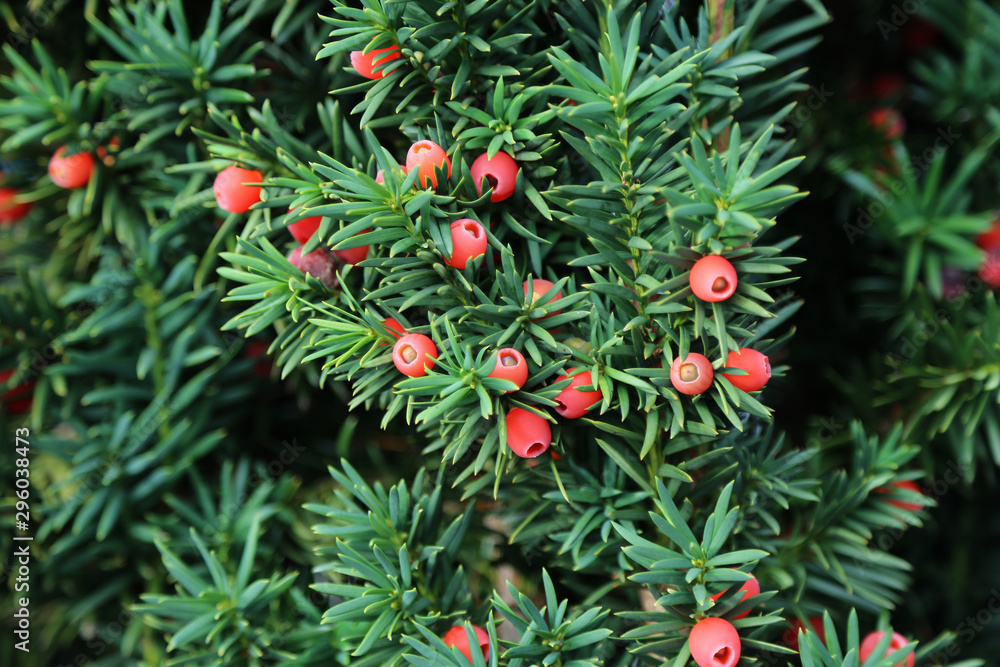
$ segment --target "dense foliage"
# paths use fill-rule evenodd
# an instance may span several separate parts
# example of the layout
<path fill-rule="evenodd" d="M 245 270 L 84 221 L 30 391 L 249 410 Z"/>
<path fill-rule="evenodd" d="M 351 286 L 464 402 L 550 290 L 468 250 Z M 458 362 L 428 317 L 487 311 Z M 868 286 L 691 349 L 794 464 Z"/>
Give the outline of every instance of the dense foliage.
<path fill-rule="evenodd" d="M 734 664 L 732 635 L 743 665 L 980 665 L 1000 647 L 989 630 L 997 551 L 978 546 L 998 520 L 976 507 L 993 492 L 1000 458 L 1000 232 L 994 227 L 1000 131 L 1000 11 L 985 0 L 868 5 L 854 14 L 810 0 L 666 2 L 551 0 L 119 0 L 0 3 L 9 30 L 0 77 L 0 435 L 30 434 L 31 656 L 4 644 L 3 664 L 90 665 L 613 666 Z M 17 502 L 14 458 L 3 457 L 5 554 L 14 553 Z M 4 619 L 16 609 L 15 563 L 4 556 Z M 721 650 L 704 638 L 708 627 L 736 628 Z M 907 72 L 868 75 L 876 57 Z"/>

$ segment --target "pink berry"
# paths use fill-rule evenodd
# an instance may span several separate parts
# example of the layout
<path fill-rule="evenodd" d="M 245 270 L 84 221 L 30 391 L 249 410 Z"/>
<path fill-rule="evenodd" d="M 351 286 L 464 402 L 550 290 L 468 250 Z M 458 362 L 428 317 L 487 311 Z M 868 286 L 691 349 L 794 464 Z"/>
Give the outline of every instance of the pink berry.
<path fill-rule="evenodd" d="M 446 166 L 448 179 L 451 175 L 451 162 L 443 148 L 434 142 L 427 140 L 422 140 L 413 144 L 408 151 L 406 158 L 406 166 L 407 170 L 418 168 L 418 179 L 423 187 L 437 187 L 437 180 L 436 169 Z"/>
<path fill-rule="evenodd" d="M 445 259 L 445 264 L 464 271 L 469 261 L 485 253 L 488 243 L 486 232 L 480 222 L 470 219 L 461 219 L 452 222 L 450 226 L 452 239 L 453 252 L 450 258 Z"/>
<path fill-rule="evenodd" d="M 671 383 L 678 392 L 688 395 L 695 395 L 703 393 L 711 386 L 714 375 L 714 371 L 711 363 L 705 356 L 698 353 L 690 352 L 684 360 L 677 356 L 671 365 L 670 372 Z"/>
<path fill-rule="evenodd" d="M 602 397 L 601 390 L 582 390 L 578 387 L 592 385 L 592 375 L 589 369 L 571 368 L 566 374 L 559 377 L 557 381 L 562 381 L 568 377 L 572 378 L 570 384 L 557 395 L 554 400 L 559 404 L 554 410 L 563 417 L 573 419 L 581 417 L 588 412 Z"/>
<path fill-rule="evenodd" d="M 542 417 L 522 408 L 514 408 L 507 413 L 506 418 L 507 446 L 518 456 L 522 458 L 534 458 L 545 452 L 551 444 L 551 428 L 549 422 Z"/>
<path fill-rule="evenodd" d="M 528 376 L 528 370 L 527 363 L 523 355 L 517 350 L 513 348 L 503 348 L 498 351 L 495 368 L 489 375 L 489 377 L 504 379 L 515 383 L 518 390 L 526 383 Z"/>
<path fill-rule="evenodd" d="M 426 375 L 427 371 L 435 366 L 435 362 L 437 355 L 437 349 L 430 337 L 417 333 L 411 333 L 401 336 L 396 342 L 393 349 L 393 361 L 400 372 L 411 377 L 420 377 Z"/>
<path fill-rule="evenodd" d="M 710 617 L 701 620 L 691 629 L 688 639 L 688 643 L 692 657 L 700 667 L 734 667 L 739 660 L 741 653 L 741 640 L 735 627 L 727 620 L 715 617 Z"/>
<path fill-rule="evenodd" d="M 735 268 L 728 260 L 718 255 L 707 255 L 698 260 L 691 269 L 689 276 L 689 281 L 692 291 L 696 297 L 707 302 L 718 302 L 729 298 L 735 291 L 738 283 Z"/>

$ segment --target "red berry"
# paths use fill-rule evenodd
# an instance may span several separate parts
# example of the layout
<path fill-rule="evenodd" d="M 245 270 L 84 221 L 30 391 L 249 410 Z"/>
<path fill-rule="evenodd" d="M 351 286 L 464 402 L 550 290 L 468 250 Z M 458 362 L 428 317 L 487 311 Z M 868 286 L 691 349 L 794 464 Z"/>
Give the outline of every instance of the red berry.
<path fill-rule="evenodd" d="M 488 377 L 504 379 L 516 383 L 518 391 L 526 383 L 528 376 L 528 369 L 526 360 L 520 352 L 513 348 L 503 348 L 498 351 L 494 370 L 490 373 Z M 507 393 L 517 390 L 509 390 L 504 393 Z"/>
<path fill-rule="evenodd" d="M 871 110 L 868 114 L 868 121 L 870 126 L 875 130 L 881 134 L 886 141 L 891 141 L 899 138 L 905 133 L 905 121 L 898 111 L 889 107 L 881 107 Z"/>
<path fill-rule="evenodd" d="M 905 84 L 904 79 L 898 74 L 891 72 L 886 72 L 878 75 L 871 79 L 868 87 L 871 96 L 877 100 L 896 97 L 902 92 Z"/>
<path fill-rule="evenodd" d="M 486 232 L 480 223 L 471 219 L 461 219 L 452 222 L 450 226 L 452 239 L 453 251 L 451 258 L 445 258 L 445 263 L 460 270 L 465 269 L 469 261 L 485 253 L 488 243 Z"/>
<path fill-rule="evenodd" d="M 435 362 L 437 355 L 437 349 L 430 337 L 417 333 L 410 333 L 402 336 L 396 341 L 393 351 L 393 361 L 400 372 L 411 377 L 420 377 L 426 375 L 427 371 L 435 366 Z"/>
<path fill-rule="evenodd" d="M 975 240 L 979 247 L 986 251 L 986 255 L 978 272 L 979 277 L 987 284 L 994 288 L 1000 288 L 1000 217 L 998 217 L 988 230 L 978 235 Z"/>
<path fill-rule="evenodd" d="M 272 365 L 271 361 L 266 356 L 268 343 L 260 340 L 251 340 L 246 345 L 244 352 L 245 356 L 250 359 L 261 359 L 253 366 L 253 374 L 264 377 L 270 376 Z"/>
<path fill-rule="evenodd" d="M 760 390 L 767 382 L 771 375 L 771 370 L 768 357 L 758 351 L 748 348 L 741 348 L 737 351 L 733 350 L 728 352 L 726 367 L 737 368 L 747 371 L 747 375 L 738 375 L 722 373 L 735 387 L 749 393 Z"/>
<path fill-rule="evenodd" d="M 14 374 L 14 369 L 0 371 L 0 412 L 5 412 L 10 415 L 22 415 L 30 412 L 33 401 L 33 391 L 36 384 L 35 380 L 20 384 L 9 390 L 2 390 L 2 388 Z"/>
<path fill-rule="evenodd" d="M 482 182 L 485 176 L 488 186 L 494 189 L 489 199 L 493 202 L 499 202 L 507 199 L 514 193 L 519 168 L 514 159 L 505 152 L 500 151 L 490 160 L 487 153 L 480 155 L 473 163 L 470 172 L 478 194 L 481 195 L 483 190 Z"/>
<path fill-rule="evenodd" d="M 406 330 L 398 321 L 393 318 L 387 318 L 381 322 L 385 327 L 396 333 L 395 335 L 397 339 L 406 334 Z"/>
<path fill-rule="evenodd" d="M 924 19 L 911 16 L 903 30 L 902 34 L 902 38 L 905 51 L 910 54 L 916 54 L 932 46 L 937 42 L 938 36 L 937 28 L 931 23 Z"/>
<path fill-rule="evenodd" d="M 910 480 L 902 480 L 891 483 L 888 487 L 880 487 L 875 489 L 873 493 L 891 493 L 894 489 L 904 489 L 918 494 L 922 494 L 920 487 L 914 482 Z M 904 501 L 891 499 L 887 501 L 889 505 L 914 513 L 919 511 L 923 508 L 920 504 Z"/>
<path fill-rule="evenodd" d="M 390 330 L 390 334 L 394 336 L 397 340 L 407 333 L 405 329 L 398 321 L 393 318 L 385 318 L 381 323 L 383 326 Z M 384 342 L 379 344 L 380 347 L 383 347 L 389 343 Z"/>
<path fill-rule="evenodd" d="M 305 244 L 315 233 L 318 229 L 322 220 L 322 216 L 310 216 L 288 225 L 288 230 L 299 244 Z M 295 209 L 289 209 L 290 215 Z"/>
<path fill-rule="evenodd" d="M 20 192 L 13 188 L 0 187 L 0 225 L 11 225 L 21 220 L 29 213 L 33 206 L 32 202 L 22 202 L 16 201 Z"/>
<path fill-rule="evenodd" d="M 568 377 L 572 377 L 570 384 L 557 395 L 554 400 L 560 404 L 555 409 L 557 413 L 566 418 L 574 419 L 582 416 L 588 412 L 596 403 L 602 399 L 602 394 L 600 390 L 580 390 L 580 386 L 589 386 L 593 382 L 591 373 L 589 369 L 572 368 L 564 375 L 560 376 L 557 381 L 562 381 Z"/>
<path fill-rule="evenodd" d="M 554 283 L 545 279 L 533 278 L 531 282 L 531 296 L 529 300 L 529 281 L 523 281 L 523 288 L 526 302 L 533 305 L 537 301 L 554 287 Z M 560 290 L 548 300 L 547 304 L 562 299 L 563 295 Z M 546 317 L 557 314 L 562 311 L 557 310 L 545 316 Z M 532 322 L 538 319 L 545 319 L 544 318 L 532 318 Z"/>
<path fill-rule="evenodd" d="M 806 627 L 804 623 L 797 618 L 792 618 L 789 622 L 790 628 L 783 633 L 782 639 L 786 646 L 797 652 L 799 649 L 799 630 Z M 813 616 L 808 619 L 813 631 L 819 638 L 821 642 L 825 643 L 825 630 L 822 617 Z"/>
<path fill-rule="evenodd" d="M 289 254 L 288 259 L 291 264 L 303 272 L 319 280 L 329 289 L 335 289 L 339 283 L 336 273 L 336 259 L 330 251 L 324 248 L 319 248 L 303 256 L 302 251 L 302 246 L 298 246 Z"/>
<path fill-rule="evenodd" d="M 1000 289 L 1000 246 L 989 251 L 983 261 L 978 271 L 978 275 L 983 282 L 994 288 Z"/>
<path fill-rule="evenodd" d="M 710 617 L 701 620 L 691 629 L 688 639 L 688 643 L 692 657 L 700 667 L 733 667 L 739 660 L 741 653 L 741 640 L 735 627 L 727 620 L 715 617 Z"/>
<path fill-rule="evenodd" d="M 75 189 L 84 187 L 89 182 L 95 167 L 95 161 L 93 155 L 89 152 L 80 152 L 70 155 L 66 155 L 68 147 L 64 145 L 57 150 L 51 159 L 48 166 L 48 173 L 53 183 L 65 189 Z"/>
<path fill-rule="evenodd" d="M 741 585 L 737 592 L 742 591 L 744 595 L 740 596 L 739 603 L 750 597 L 757 596 L 760 592 L 760 586 L 756 578 L 752 577 Z M 740 614 L 733 617 L 734 620 L 740 619 L 750 614 L 750 609 Z M 711 596 L 712 600 L 717 600 L 729 590 L 727 589 L 715 595 Z"/>
<path fill-rule="evenodd" d="M 249 183 L 257 183 L 262 181 L 263 177 L 260 171 L 241 168 L 235 165 L 231 165 L 220 172 L 214 181 L 213 190 L 218 206 L 229 213 L 247 213 L 252 205 L 260 201 L 262 187 L 253 185 L 245 185 Z"/>
<path fill-rule="evenodd" d="M 1000 218 L 996 218 L 988 230 L 979 234 L 974 241 L 979 247 L 988 252 L 1000 248 Z"/>
<path fill-rule="evenodd" d="M 447 165 L 447 176 L 451 177 L 451 163 L 443 148 L 434 142 L 427 140 L 422 140 L 413 144 L 408 151 L 406 158 L 406 166 L 407 170 L 418 168 L 418 179 L 423 187 L 437 187 L 437 180 L 436 169 Z"/>
<path fill-rule="evenodd" d="M 522 458 L 534 458 L 545 452 L 551 444 L 551 428 L 549 423 L 546 419 L 527 410 L 520 408 L 513 408 L 506 416 L 507 446 L 518 456 Z"/>
<path fill-rule="evenodd" d="M 351 64 L 357 72 L 366 78 L 373 80 L 385 77 L 387 73 L 383 66 L 395 59 L 401 58 L 401 54 L 397 45 L 373 50 L 366 54 L 362 51 L 352 51 L 350 55 Z"/>
<path fill-rule="evenodd" d="M 866 661 L 873 653 L 877 645 L 886 633 L 883 631 L 877 631 L 871 633 L 865 637 L 861 644 L 859 654 L 859 658 L 862 663 Z M 899 633 L 893 632 L 890 641 L 889 645 L 883 656 L 887 657 L 897 650 L 909 644 L 908 640 Z M 915 661 L 914 655 L 912 653 L 906 657 L 905 661 L 897 663 L 896 667 L 914 667 Z"/>
<path fill-rule="evenodd" d="M 707 302 L 719 302 L 729 298 L 735 291 L 738 283 L 735 268 L 728 260 L 718 255 L 707 255 L 698 260 L 690 270 L 689 281 L 692 291 L 696 297 Z"/>
<path fill-rule="evenodd" d="M 695 395 L 703 393 L 711 386 L 714 375 L 714 371 L 711 363 L 705 356 L 691 351 L 685 359 L 678 357 L 671 363 L 670 374 L 671 383 L 678 392 L 688 395 Z"/>
<path fill-rule="evenodd" d="M 446 633 L 442 639 L 445 644 L 450 647 L 456 647 L 471 663 L 473 660 L 466 632 L 464 626 L 453 626 Z M 473 625 L 472 627 L 473 631 L 483 655 L 484 660 L 488 662 L 490 653 L 489 646 L 490 646 L 488 633 L 480 627 Z"/>
<path fill-rule="evenodd" d="M 370 245 L 364 245 L 350 248 L 332 251 L 339 261 L 345 264 L 354 265 L 366 259 L 369 253 Z M 354 236 L 369 233 L 372 229 L 365 229 Z"/>

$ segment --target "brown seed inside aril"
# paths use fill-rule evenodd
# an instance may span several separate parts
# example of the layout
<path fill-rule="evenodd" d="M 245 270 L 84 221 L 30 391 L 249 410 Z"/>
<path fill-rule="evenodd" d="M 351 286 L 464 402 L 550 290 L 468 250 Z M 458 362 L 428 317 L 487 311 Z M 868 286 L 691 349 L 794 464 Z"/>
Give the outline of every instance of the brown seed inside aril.
<path fill-rule="evenodd" d="M 719 277 L 712 283 L 712 291 L 717 292 L 723 292 L 728 288 L 729 284 L 727 280 L 723 277 Z"/>
<path fill-rule="evenodd" d="M 506 367 L 512 367 L 517 366 L 518 362 L 517 358 L 512 355 L 501 355 L 501 364 Z"/>
<path fill-rule="evenodd" d="M 717 664 L 723 665 L 727 664 L 728 660 L 730 656 L 730 647 L 723 647 L 714 655 L 714 659 Z"/>
<path fill-rule="evenodd" d="M 699 373 L 696 365 L 689 363 L 685 363 L 680 366 L 679 373 L 680 379 L 685 382 L 691 382 L 697 380 L 699 376 Z"/>
<path fill-rule="evenodd" d="M 405 345 L 401 347 L 400 354 L 405 363 L 410 363 L 417 359 L 418 354 L 416 350 L 411 346 Z"/>
<path fill-rule="evenodd" d="M 473 238 L 478 239 L 480 236 L 479 230 L 479 226 L 475 224 L 470 222 L 465 224 L 464 227 L 465 231 L 469 233 Z"/>
<path fill-rule="evenodd" d="M 413 146 L 413 153 L 418 154 L 430 150 L 430 146 L 428 144 L 421 142 L 418 143 Z"/>
<path fill-rule="evenodd" d="M 489 186 L 494 189 L 498 186 L 498 179 L 491 174 L 487 174 L 486 179 Z"/>

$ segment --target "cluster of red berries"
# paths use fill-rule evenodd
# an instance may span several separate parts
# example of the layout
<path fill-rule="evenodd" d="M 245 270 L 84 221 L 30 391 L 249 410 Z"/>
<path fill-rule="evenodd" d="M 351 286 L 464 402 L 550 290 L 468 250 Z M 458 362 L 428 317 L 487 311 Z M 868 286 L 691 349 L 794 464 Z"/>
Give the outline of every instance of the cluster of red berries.
<path fill-rule="evenodd" d="M 491 158 L 486 154 L 480 155 L 471 165 L 471 174 L 477 191 L 481 197 L 484 178 L 493 191 L 490 197 L 493 202 L 504 201 L 514 193 L 518 171 L 518 166 L 511 156 L 501 150 Z M 427 140 L 417 142 L 411 146 L 407 154 L 405 167 L 401 166 L 405 173 L 417 167 L 419 171 L 418 179 L 423 187 L 437 187 L 436 169 L 446 166 L 449 179 L 451 175 L 451 164 L 445 151 L 436 143 Z M 377 80 L 387 76 L 397 68 L 390 63 L 403 57 L 398 46 L 393 46 L 367 51 L 354 51 L 349 55 L 352 66 L 362 76 L 371 80 Z M 376 177 L 376 182 L 384 183 L 380 170 Z"/>
<path fill-rule="evenodd" d="M 507 444 L 513 453 L 523 458 L 534 458 L 547 451 L 551 443 L 551 428 L 548 421 L 540 415 L 522 408 L 514 408 L 506 415 Z M 393 354 L 394 364 L 401 373 L 411 377 L 421 377 L 436 364 L 437 349 L 432 339 L 425 335 L 416 333 L 406 334 L 395 320 L 386 320 L 382 324 L 402 334 L 395 343 Z M 556 382 L 571 379 L 570 385 L 562 390 L 555 400 L 559 404 L 556 410 L 561 416 L 568 418 L 578 418 L 591 409 L 601 396 L 601 391 L 581 389 L 592 383 L 589 371 L 573 368 L 559 377 Z M 523 354 L 515 348 L 498 349 L 493 368 L 488 377 L 509 380 L 516 388 L 506 390 L 505 394 L 520 389 L 528 380 L 528 366 Z M 552 291 L 554 284 L 544 279 L 533 279 L 530 286 L 532 297 L 528 302 L 529 282 L 525 281 L 523 287 L 527 303 L 533 305 L 539 298 Z M 562 294 L 558 292 L 548 302 L 562 298 Z"/>
<path fill-rule="evenodd" d="M 508 154 L 501 151 L 490 158 L 488 153 L 481 154 L 471 165 L 470 172 L 478 194 L 482 196 L 484 184 L 491 190 L 490 198 L 492 202 L 500 202 L 509 198 L 515 191 L 519 168 L 515 160 Z M 437 170 L 446 171 L 447 178 L 451 178 L 452 166 L 446 151 L 438 144 L 429 140 L 420 140 L 411 145 L 407 152 L 404 165 L 399 165 L 404 174 L 416 168 L 420 187 L 436 188 L 438 184 Z M 380 169 L 375 178 L 377 183 L 384 183 L 384 172 Z"/>
<path fill-rule="evenodd" d="M 355 264 L 365 259 L 369 251 L 369 245 L 334 251 L 321 247 L 303 256 L 302 247 L 318 230 L 322 221 L 321 216 L 309 216 L 288 225 L 289 232 L 300 245 L 292 250 L 288 257 L 289 262 L 301 271 L 318 279 L 332 290 L 339 284 L 336 274 L 337 263 Z M 261 201 L 262 186 L 254 184 L 263 182 L 263 174 L 258 170 L 231 165 L 218 174 L 213 185 L 213 192 L 219 207 L 228 212 L 240 214 L 248 212 L 255 203 Z M 360 235 L 370 230 L 364 230 Z"/>
<path fill-rule="evenodd" d="M 538 413 L 522 408 L 513 408 L 506 416 L 507 446 L 521 458 L 534 458 L 545 452 L 551 444 L 551 427 L 548 420 Z M 573 419 L 582 417 L 601 401 L 602 393 L 596 386 L 593 373 L 588 369 L 573 367 L 561 373 L 555 382 L 571 381 L 554 399 L 557 404 L 555 410 L 562 418 Z M 422 376 L 436 364 L 437 348 L 428 336 L 421 334 L 406 334 L 397 340 L 393 354 L 393 360 L 398 370 L 411 377 Z M 729 353 L 726 366 L 746 371 L 745 375 L 723 374 L 733 385 L 746 392 L 759 391 L 770 378 L 770 366 L 767 356 L 747 347 Z M 671 382 L 677 390 L 688 395 L 700 394 L 710 387 L 714 377 L 713 364 L 703 355 L 693 352 L 683 359 L 677 358 L 671 366 Z M 528 372 L 526 361 L 520 352 L 511 347 L 498 351 L 494 369 L 489 376 L 512 380 L 519 390 L 527 380 Z M 477 254 L 485 250 L 485 239 L 481 225 L 470 219 L 452 224 L 456 251 L 453 257 L 459 255 L 458 248 L 482 243 L 474 247 Z M 542 278 L 523 282 L 526 303 L 535 310 L 544 296 L 551 294 L 545 305 L 563 298 L 561 291 L 553 292 L 555 284 Z M 545 314 L 533 313 L 531 319 L 535 321 L 557 314 L 559 310 Z M 728 285 L 735 289 L 735 271 Z"/>
<path fill-rule="evenodd" d="M 746 371 L 745 375 L 726 373 L 721 374 L 734 386 L 748 393 L 762 389 L 770 378 L 771 372 L 768 356 L 748 347 L 729 351 L 725 366 Z M 711 360 L 699 353 L 691 352 L 684 358 L 677 357 L 670 366 L 670 381 L 678 392 L 687 395 L 701 394 L 711 386 L 714 378 L 714 371 Z"/>
<path fill-rule="evenodd" d="M 874 631 L 865 636 L 860 645 L 858 658 L 859 664 L 865 663 L 874 653 L 879 643 L 887 633 L 883 631 Z M 799 651 L 799 631 L 806 629 L 806 624 L 794 617 L 789 623 L 790 627 L 783 635 L 782 639 L 786 646 L 795 651 Z M 892 632 L 888 646 L 882 655 L 886 658 L 896 651 L 908 645 L 909 641 L 900 633 Z M 812 616 L 808 620 L 810 626 L 822 643 L 826 641 L 823 619 L 817 616 Z M 914 655 L 912 653 L 903 661 L 898 663 L 893 667 L 914 667 L 915 661 Z"/>
<path fill-rule="evenodd" d="M 713 303 L 729 299 L 736 291 L 738 284 L 736 269 L 730 261 L 719 255 L 706 255 L 695 262 L 689 273 L 689 284 L 693 294 L 702 301 Z M 711 386 L 714 376 L 713 364 L 702 354 L 692 352 L 682 359 L 678 357 L 671 365 L 670 374 L 672 386 L 685 395 L 699 395 Z M 766 355 L 749 348 L 741 348 L 737 351 L 730 351 L 727 360 L 727 366 L 744 370 L 746 375 L 723 374 L 734 386 L 747 392 L 758 391 L 764 386 L 770 377 L 770 366 Z"/>

